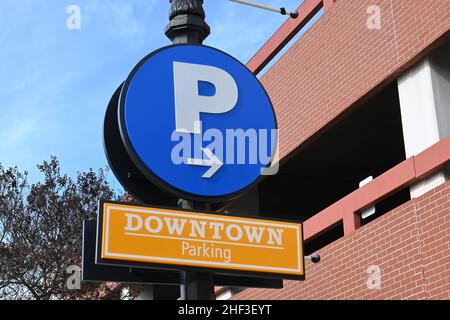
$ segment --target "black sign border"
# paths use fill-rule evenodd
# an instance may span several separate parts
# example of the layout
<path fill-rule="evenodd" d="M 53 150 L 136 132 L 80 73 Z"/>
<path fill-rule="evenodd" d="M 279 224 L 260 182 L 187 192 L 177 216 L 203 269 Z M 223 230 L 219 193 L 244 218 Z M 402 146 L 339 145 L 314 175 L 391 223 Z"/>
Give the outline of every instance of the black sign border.
<path fill-rule="evenodd" d="M 248 68 L 241 62 L 229 54 L 216 48 L 208 46 L 196 44 L 177 44 L 166 46 L 158 49 L 149 54 L 138 63 L 127 78 L 121 90 L 119 101 L 119 128 L 123 143 L 130 157 L 135 165 L 146 178 L 157 186 L 181 198 L 196 201 L 217 203 L 218 202 L 225 202 L 237 199 L 243 195 L 253 187 L 261 182 L 264 176 L 260 175 L 254 181 L 243 188 L 232 193 L 220 196 L 203 196 L 181 190 L 165 181 L 144 164 L 134 149 L 129 138 L 124 117 L 126 96 L 129 87 L 136 73 L 138 72 L 142 65 L 155 55 L 162 51 L 175 47 L 186 46 L 196 46 L 205 47 L 219 52 L 228 56 L 240 64 L 248 70 Z M 256 76 L 254 76 L 260 85 L 269 100 L 275 121 L 275 129 L 278 130 L 278 120 L 271 100 L 265 88 Z M 278 142 L 279 138 L 279 132 L 277 132 L 277 143 L 272 154 L 271 160 L 266 167 L 270 167 L 279 148 Z"/>
<path fill-rule="evenodd" d="M 136 166 L 130 157 L 124 145 L 120 134 L 118 116 L 118 109 L 120 94 L 123 86 L 123 82 L 116 90 L 110 100 L 105 114 L 103 128 L 103 148 L 109 166 L 116 178 L 126 191 L 136 199 L 148 204 L 157 203 L 161 205 L 172 206 L 176 206 L 178 201 L 177 197 L 168 193 L 145 178 L 145 177 Z"/>
<path fill-rule="evenodd" d="M 188 210 L 177 208 L 173 208 L 161 206 L 150 206 L 141 204 L 112 201 L 108 201 L 100 200 L 97 219 L 96 250 L 96 264 L 105 265 L 113 265 L 127 267 L 133 267 L 153 269 L 173 271 L 183 271 L 206 272 L 225 275 L 237 275 L 253 277 L 302 281 L 306 278 L 304 247 L 304 225 L 302 221 L 290 220 L 274 218 L 264 218 L 259 220 L 293 223 L 301 225 L 302 234 L 301 245 L 302 255 L 301 259 L 303 275 L 298 275 L 264 272 L 233 270 L 217 268 L 202 267 L 198 267 L 174 264 L 169 265 L 165 264 L 144 262 L 138 262 L 115 259 L 102 259 L 101 256 L 103 233 L 103 208 L 105 203 L 111 204 L 135 206 L 147 208 L 153 208 L 185 212 L 190 214 L 197 213 L 201 213 L 217 215 L 219 213 L 202 210 Z M 241 218 L 246 218 L 258 220 L 255 216 L 236 214 L 227 214 L 227 216 Z"/>

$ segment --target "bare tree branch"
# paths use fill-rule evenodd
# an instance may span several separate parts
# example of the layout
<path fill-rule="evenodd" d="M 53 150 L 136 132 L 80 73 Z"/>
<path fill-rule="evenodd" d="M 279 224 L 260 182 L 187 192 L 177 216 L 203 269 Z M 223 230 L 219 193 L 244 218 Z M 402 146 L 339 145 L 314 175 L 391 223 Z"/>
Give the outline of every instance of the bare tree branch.
<path fill-rule="evenodd" d="M 50 161 L 45 161 L 37 167 L 43 175 L 43 179 L 29 186 L 26 172 L 22 173 L 16 168 L 5 169 L 0 163 L 0 299 L 85 299 L 120 298 L 123 285 L 83 284 L 81 290 L 69 290 L 65 284 L 70 275 L 65 272 L 70 265 L 81 265 L 82 229 L 83 220 L 96 218 L 98 204 L 100 199 L 111 199 L 118 200 L 118 196 L 108 184 L 105 170 L 78 173 L 75 181 L 61 172 L 59 163 L 56 157 L 51 157 Z"/>

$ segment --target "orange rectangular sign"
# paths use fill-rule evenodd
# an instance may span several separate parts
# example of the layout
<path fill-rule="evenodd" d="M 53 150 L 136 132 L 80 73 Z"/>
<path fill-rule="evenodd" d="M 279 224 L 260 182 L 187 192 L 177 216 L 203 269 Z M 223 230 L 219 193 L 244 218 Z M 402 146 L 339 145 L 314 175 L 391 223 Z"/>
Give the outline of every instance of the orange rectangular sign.
<path fill-rule="evenodd" d="M 98 224 L 97 264 L 113 264 L 171 269 L 208 269 L 214 273 L 261 274 L 292 279 L 304 279 L 303 231 L 301 223 L 233 216 L 208 213 L 128 205 L 108 202 L 101 202 Z"/>

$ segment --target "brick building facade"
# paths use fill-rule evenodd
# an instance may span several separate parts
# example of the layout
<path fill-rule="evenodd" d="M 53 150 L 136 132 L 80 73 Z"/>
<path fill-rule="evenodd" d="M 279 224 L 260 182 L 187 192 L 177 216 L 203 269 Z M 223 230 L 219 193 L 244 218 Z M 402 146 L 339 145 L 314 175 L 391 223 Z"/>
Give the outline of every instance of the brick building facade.
<path fill-rule="evenodd" d="M 303 282 L 285 281 L 283 290 L 255 289 L 248 289 L 234 296 L 233 299 L 291 299 L 295 300 L 316 299 L 450 299 L 450 246 L 450 216 L 449 212 L 450 202 L 450 183 L 446 183 L 422 196 L 397 208 L 358 230 L 354 234 L 340 239 L 321 250 L 322 262 L 318 264 L 307 263 L 307 280 Z M 371 285 L 371 266 L 379 267 L 380 279 L 378 287 Z"/>
<path fill-rule="evenodd" d="M 319 264 L 307 263 L 305 282 L 284 281 L 284 290 L 222 288 L 218 294 L 233 299 L 450 299 L 450 186 L 449 182 L 450 138 L 450 83 L 449 48 L 450 2 L 446 0 L 305 0 L 298 9 L 300 17 L 286 22 L 247 64 L 257 74 L 321 8 L 325 11 L 315 24 L 303 35 L 262 75 L 261 79 L 275 106 L 280 132 L 280 174 L 262 182 L 251 198 L 240 200 L 233 204 L 233 209 L 250 208 L 264 216 L 280 216 L 305 220 L 306 253 L 320 252 L 322 260 Z M 379 13 L 380 27 L 371 28 L 369 24 Z M 357 184 L 369 175 L 374 179 L 363 187 Z M 376 212 L 364 217 L 363 213 L 371 208 Z"/>

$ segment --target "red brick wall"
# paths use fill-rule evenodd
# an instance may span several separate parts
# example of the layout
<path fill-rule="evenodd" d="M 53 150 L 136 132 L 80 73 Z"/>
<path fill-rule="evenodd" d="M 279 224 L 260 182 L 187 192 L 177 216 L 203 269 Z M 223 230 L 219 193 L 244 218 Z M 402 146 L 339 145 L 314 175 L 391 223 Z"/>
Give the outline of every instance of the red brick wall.
<path fill-rule="evenodd" d="M 450 0 L 338 0 L 332 9 L 326 12 L 274 65 L 261 79 L 271 97 L 275 106 L 279 122 L 281 143 L 281 157 L 287 155 L 346 110 L 385 82 L 394 80 L 403 70 L 423 56 L 431 46 L 448 34 L 450 17 Z M 378 5 L 381 9 L 382 25 L 380 30 L 368 30 L 367 25 L 368 15 L 367 10 L 370 5 Z"/>
<path fill-rule="evenodd" d="M 318 264 L 306 263 L 306 278 L 305 282 L 286 281 L 283 290 L 248 289 L 232 298 L 237 299 L 296 299 L 300 300 L 313 299 L 450 299 L 450 181 L 426 194 L 405 204 L 386 214 L 350 235 L 340 239 L 319 251 L 323 260 Z M 369 275 L 366 270 L 373 265 L 381 269 L 381 289 L 368 289 L 367 282 Z"/>

